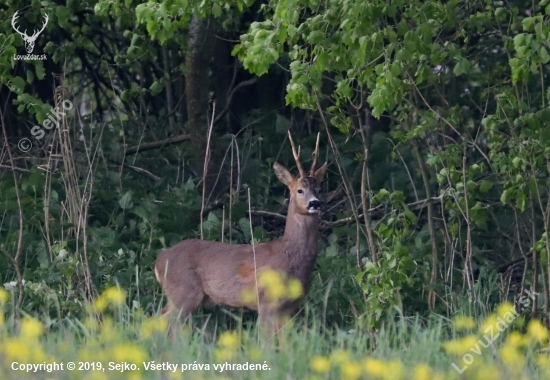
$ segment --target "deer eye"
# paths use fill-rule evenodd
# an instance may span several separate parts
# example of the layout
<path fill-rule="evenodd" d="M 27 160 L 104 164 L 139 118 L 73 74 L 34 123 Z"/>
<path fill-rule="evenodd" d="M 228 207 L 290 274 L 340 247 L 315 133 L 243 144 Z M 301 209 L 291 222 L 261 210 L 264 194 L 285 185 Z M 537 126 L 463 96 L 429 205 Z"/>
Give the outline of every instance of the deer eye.
<path fill-rule="evenodd" d="M 303 190 L 302 189 L 298 189 L 297 193 L 298 191 L 298 194 L 303 194 Z"/>

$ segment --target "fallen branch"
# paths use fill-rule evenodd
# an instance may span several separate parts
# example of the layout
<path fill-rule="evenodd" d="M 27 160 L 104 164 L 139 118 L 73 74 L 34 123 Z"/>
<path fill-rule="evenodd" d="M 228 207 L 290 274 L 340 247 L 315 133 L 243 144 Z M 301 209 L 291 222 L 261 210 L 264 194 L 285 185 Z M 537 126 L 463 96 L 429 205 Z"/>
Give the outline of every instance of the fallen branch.
<path fill-rule="evenodd" d="M 161 178 L 142 168 L 132 165 L 127 164 L 123 164 L 123 166 L 135 171 L 136 172 L 140 174 L 144 175 L 149 178 L 155 181 L 157 181 L 161 179 Z"/>
<path fill-rule="evenodd" d="M 23 172 L 25 173 L 30 171 L 29 170 L 24 168 L 20 168 L 15 166 L 13 167 L 9 165 L 4 165 L 0 164 L 0 169 L 4 169 L 16 171 Z"/>
<path fill-rule="evenodd" d="M 184 134 L 182 135 L 174 136 L 170 138 L 162 140 L 156 142 L 146 143 L 131 147 L 127 148 L 124 155 L 128 155 L 149 150 L 160 148 L 164 146 L 180 142 L 190 140 L 190 134 Z"/>

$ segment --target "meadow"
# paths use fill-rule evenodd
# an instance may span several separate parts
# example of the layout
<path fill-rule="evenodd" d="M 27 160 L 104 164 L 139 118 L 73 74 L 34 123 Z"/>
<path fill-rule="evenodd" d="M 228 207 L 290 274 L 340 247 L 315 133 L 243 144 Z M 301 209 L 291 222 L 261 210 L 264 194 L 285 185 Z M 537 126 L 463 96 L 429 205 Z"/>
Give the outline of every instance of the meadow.
<path fill-rule="evenodd" d="M 189 321 L 179 327 L 171 337 L 166 335 L 168 320 L 157 316 L 147 317 L 139 310 L 132 310 L 126 305 L 126 293 L 120 288 L 109 288 L 92 303 L 87 305 L 88 317 L 82 320 L 62 320 L 48 325 L 31 316 L 23 317 L 15 330 L 12 318 L 2 319 L 0 352 L 1 360 L 0 374 L 3 379 L 242 379 L 378 379 L 397 380 L 404 379 L 427 380 L 462 379 L 547 379 L 550 374 L 550 361 L 548 353 L 548 331 L 537 319 L 527 323 L 511 303 L 504 303 L 481 321 L 461 314 L 452 320 L 436 315 L 427 318 L 401 317 L 385 323 L 375 332 L 359 328 L 345 330 L 329 329 L 319 324 L 319 316 L 310 314 L 296 321 L 290 320 L 277 336 L 267 337 L 254 323 L 242 325 L 240 317 L 235 316 L 235 328 L 222 331 Z M 3 305 L 10 302 L 10 295 L 4 290 L 0 290 L 0 301 Z"/>

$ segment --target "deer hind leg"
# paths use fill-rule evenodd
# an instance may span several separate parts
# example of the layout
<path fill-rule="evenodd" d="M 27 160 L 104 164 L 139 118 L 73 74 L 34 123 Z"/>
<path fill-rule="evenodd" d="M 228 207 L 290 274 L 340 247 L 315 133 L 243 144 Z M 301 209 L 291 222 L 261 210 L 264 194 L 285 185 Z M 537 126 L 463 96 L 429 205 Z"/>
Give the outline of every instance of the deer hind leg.
<path fill-rule="evenodd" d="M 163 284 L 163 287 L 168 299 L 167 305 L 162 310 L 161 315 L 166 316 L 170 318 L 169 331 L 169 335 L 172 335 L 174 328 L 184 322 L 191 314 L 195 310 L 201 305 L 205 297 L 199 276 L 191 271 L 185 271 L 178 277 L 178 281 L 169 281 L 172 279 L 167 277 Z"/>

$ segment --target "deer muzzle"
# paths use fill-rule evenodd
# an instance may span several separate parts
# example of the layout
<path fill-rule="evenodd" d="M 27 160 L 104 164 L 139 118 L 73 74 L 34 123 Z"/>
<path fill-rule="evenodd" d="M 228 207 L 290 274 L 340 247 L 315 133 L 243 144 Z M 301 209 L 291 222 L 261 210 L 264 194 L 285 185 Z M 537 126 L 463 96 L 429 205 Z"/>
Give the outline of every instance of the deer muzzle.
<path fill-rule="evenodd" d="M 308 212 L 311 214 L 315 214 L 319 213 L 321 205 L 321 203 L 317 198 L 313 198 L 309 201 L 308 206 Z"/>

